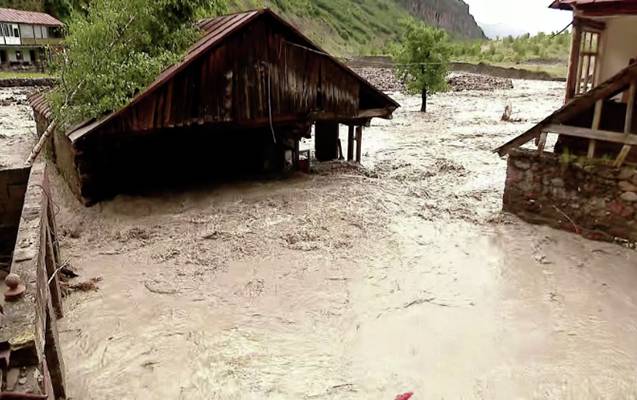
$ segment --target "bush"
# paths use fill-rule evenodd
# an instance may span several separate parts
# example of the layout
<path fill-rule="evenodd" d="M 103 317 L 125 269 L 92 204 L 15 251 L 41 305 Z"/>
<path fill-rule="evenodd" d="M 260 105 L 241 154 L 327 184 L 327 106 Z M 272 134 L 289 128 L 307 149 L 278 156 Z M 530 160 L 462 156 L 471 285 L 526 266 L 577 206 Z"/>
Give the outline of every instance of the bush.
<path fill-rule="evenodd" d="M 139 92 L 152 82 L 161 71 L 181 58 L 185 50 L 197 39 L 199 34 L 192 23 L 200 15 L 207 13 L 217 13 L 225 9 L 222 0 L 94 0 L 85 13 L 74 12 L 68 22 L 64 50 L 54 56 L 53 71 L 60 78 L 61 84 L 53 90 L 49 97 L 57 125 L 65 128 L 76 123 L 99 117 L 124 106 Z"/>

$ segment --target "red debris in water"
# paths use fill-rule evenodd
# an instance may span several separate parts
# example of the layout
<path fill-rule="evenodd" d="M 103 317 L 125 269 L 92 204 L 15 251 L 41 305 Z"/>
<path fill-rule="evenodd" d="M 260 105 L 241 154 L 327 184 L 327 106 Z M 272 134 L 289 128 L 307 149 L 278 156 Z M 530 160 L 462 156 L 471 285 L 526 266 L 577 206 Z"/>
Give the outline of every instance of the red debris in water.
<path fill-rule="evenodd" d="M 407 393 L 406 393 L 399 395 L 394 399 L 396 400 L 410 400 L 411 398 L 414 394 L 413 392 L 409 392 Z"/>

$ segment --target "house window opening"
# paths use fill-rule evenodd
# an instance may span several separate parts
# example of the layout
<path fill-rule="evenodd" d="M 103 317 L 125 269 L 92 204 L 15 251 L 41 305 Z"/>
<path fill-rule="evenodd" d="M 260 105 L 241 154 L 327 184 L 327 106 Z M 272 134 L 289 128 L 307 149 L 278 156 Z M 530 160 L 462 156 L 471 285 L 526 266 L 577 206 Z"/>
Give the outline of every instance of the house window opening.
<path fill-rule="evenodd" d="M 576 86 L 576 95 L 580 95 L 588 92 L 598 84 L 597 79 L 599 63 L 599 59 L 601 36 L 600 32 L 590 31 L 584 31 L 582 34 L 582 39 L 580 45 L 580 55 Z"/>

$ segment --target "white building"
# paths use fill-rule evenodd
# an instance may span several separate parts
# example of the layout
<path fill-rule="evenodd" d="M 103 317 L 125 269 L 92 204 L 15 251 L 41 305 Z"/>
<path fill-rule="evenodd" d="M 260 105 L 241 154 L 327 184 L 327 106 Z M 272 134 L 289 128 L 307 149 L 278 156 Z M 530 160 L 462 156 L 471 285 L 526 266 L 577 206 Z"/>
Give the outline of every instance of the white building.
<path fill-rule="evenodd" d="M 44 48 L 49 45 L 56 45 L 60 43 L 63 24 L 55 18 L 45 13 L 0 8 L 0 66 L 5 67 L 32 66 L 41 64 L 44 56 Z"/>

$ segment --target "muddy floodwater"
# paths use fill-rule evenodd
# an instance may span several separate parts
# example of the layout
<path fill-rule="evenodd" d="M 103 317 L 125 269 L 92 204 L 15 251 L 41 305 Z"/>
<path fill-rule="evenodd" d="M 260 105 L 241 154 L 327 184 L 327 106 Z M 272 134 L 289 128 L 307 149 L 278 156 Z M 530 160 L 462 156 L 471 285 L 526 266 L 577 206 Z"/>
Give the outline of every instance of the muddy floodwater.
<path fill-rule="evenodd" d="M 589 241 L 575 235 L 525 223 L 500 211 L 507 163 L 491 151 L 561 105 L 564 85 L 557 83 L 516 81 L 514 90 L 441 94 L 431 98 L 428 114 L 421 114 L 417 97 L 394 96 L 403 106 L 391 121 L 374 121 L 364 134 L 362 168 L 341 162 L 315 165 L 313 173 L 279 180 L 247 181 L 141 197 L 123 196 L 87 209 L 77 204 L 58 176 L 54 176 L 63 254 L 84 281 L 96 278 L 98 291 L 72 292 L 66 299 L 66 316 L 59 324 L 71 397 L 75 399 L 328 399 L 393 400 L 398 393 L 415 392 L 413 399 L 637 399 L 637 253 L 616 245 Z M 499 122 L 506 103 L 512 103 L 515 122 Z"/>

